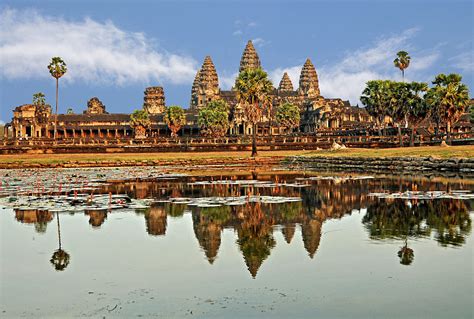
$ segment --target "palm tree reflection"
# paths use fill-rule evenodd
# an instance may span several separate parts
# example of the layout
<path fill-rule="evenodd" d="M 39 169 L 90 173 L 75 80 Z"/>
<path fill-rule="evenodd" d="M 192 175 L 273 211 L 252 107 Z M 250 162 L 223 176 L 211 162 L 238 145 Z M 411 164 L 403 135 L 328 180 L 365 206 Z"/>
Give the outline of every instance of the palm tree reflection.
<path fill-rule="evenodd" d="M 66 251 L 62 249 L 61 241 L 60 222 L 59 218 L 59 214 L 60 213 L 56 212 L 57 223 L 58 237 L 59 247 L 53 254 L 50 260 L 51 263 L 54 267 L 56 271 L 63 271 L 69 264 L 70 260 L 70 256 Z"/>

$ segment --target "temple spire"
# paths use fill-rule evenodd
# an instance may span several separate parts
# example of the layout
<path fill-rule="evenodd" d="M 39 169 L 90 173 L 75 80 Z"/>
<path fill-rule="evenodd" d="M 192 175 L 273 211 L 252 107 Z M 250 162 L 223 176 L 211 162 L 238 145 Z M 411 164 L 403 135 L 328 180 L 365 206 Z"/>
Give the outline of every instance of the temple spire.
<path fill-rule="evenodd" d="M 309 58 L 308 58 L 305 63 L 303 67 L 300 75 L 299 86 L 299 93 L 307 97 L 316 97 L 320 95 L 319 83 L 317 74 L 314 66 Z"/>
<path fill-rule="evenodd" d="M 278 90 L 281 92 L 285 92 L 294 91 L 293 85 L 290 78 L 287 73 L 288 72 L 285 72 L 280 82 Z"/>
<path fill-rule="evenodd" d="M 199 73 L 200 83 L 201 90 L 207 91 L 211 90 L 212 92 L 217 91 L 216 94 L 218 93 L 218 78 L 216 70 L 213 62 L 210 56 L 206 56 L 200 71 Z"/>
<path fill-rule="evenodd" d="M 260 68 L 261 66 L 259 58 L 254 46 L 251 40 L 249 40 L 246 46 L 242 55 L 240 63 L 239 72 L 240 72 L 247 69 L 253 69 Z"/>
<path fill-rule="evenodd" d="M 201 70 L 200 68 L 197 72 L 192 85 L 191 94 L 191 99 L 190 106 L 193 110 L 194 109 L 198 106 L 198 97 L 200 81 L 200 74 Z"/>

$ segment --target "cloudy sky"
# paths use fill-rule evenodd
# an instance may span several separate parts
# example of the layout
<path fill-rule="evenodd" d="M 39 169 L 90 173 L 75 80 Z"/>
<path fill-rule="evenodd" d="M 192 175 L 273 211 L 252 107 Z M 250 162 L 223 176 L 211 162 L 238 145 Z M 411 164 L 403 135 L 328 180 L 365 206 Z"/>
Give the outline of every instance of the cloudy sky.
<path fill-rule="evenodd" d="M 167 105 L 177 104 L 188 108 L 192 81 L 205 56 L 210 54 L 216 66 L 222 90 L 232 86 L 246 40 L 253 39 L 263 66 L 277 86 L 283 73 L 287 70 L 296 88 L 301 67 L 307 57 L 311 58 L 319 74 L 322 96 L 347 99 L 355 106 L 366 81 L 385 78 L 400 79 L 401 75 L 392 62 L 398 50 L 407 50 L 412 57 L 412 63 L 406 73 L 407 79 L 430 82 L 437 73 L 460 73 L 472 91 L 473 85 L 474 57 L 473 49 L 474 27 L 474 5 L 472 1 L 440 0 L 290 1 L 107 1 L 103 0 L 63 1 L 18 1 L 3 0 L 0 5 L 0 121 L 9 122 L 12 116 L 11 110 L 16 106 L 31 102 L 32 94 L 40 91 L 45 93 L 49 104 L 54 104 L 55 84 L 46 67 L 52 56 L 61 56 L 68 65 L 68 72 L 60 81 L 60 112 L 70 107 L 76 112 L 84 111 L 88 99 L 98 96 L 110 112 L 129 112 L 142 106 L 145 86 L 164 85 Z"/>

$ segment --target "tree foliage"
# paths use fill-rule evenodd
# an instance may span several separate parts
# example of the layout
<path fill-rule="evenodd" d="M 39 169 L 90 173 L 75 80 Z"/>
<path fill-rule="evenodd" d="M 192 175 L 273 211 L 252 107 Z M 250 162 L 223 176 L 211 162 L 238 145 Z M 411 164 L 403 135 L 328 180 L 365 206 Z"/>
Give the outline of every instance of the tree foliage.
<path fill-rule="evenodd" d="M 465 112 L 469 103 L 469 94 L 468 87 L 462 83 L 462 77 L 457 74 L 451 74 L 447 75 L 443 74 L 439 74 L 433 82 L 434 86 L 427 92 L 426 97 L 427 102 L 431 107 L 434 113 L 434 117 L 438 117 L 441 122 L 446 124 L 446 130 L 449 135 L 452 125 L 459 119 L 463 112 Z"/>
<path fill-rule="evenodd" d="M 149 114 L 146 110 L 141 109 L 137 109 L 131 114 L 130 119 L 130 124 L 134 131 L 135 138 L 142 138 L 146 137 L 146 130 L 151 126 L 151 122 Z"/>
<path fill-rule="evenodd" d="M 298 106 L 293 104 L 288 103 L 284 103 L 277 108 L 276 117 L 276 119 L 277 123 L 290 129 L 293 129 L 299 126 L 300 120 L 300 111 Z"/>
<path fill-rule="evenodd" d="M 216 100 L 210 102 L 205 106 L 200 109 L 198 115 L 198 123 L 201 127 L 201 131 L 204 135 L 212 137 L 221 137 L 225 135 L 229 127 L 229 108 L 225 101 L 221 100 Z"/>
<path fill-rule="evenodd" d="M 38 106 L 45 106 L 45 96 L 42 92 L 38 92 L 38 93 L 33 94 L 33 105 Z"/>
<path fill-rule="evenodd" d="M 65 62 L 63 61 L 61 57 L 53 57 L 52 60 L 48 66 L 48 69 L 50 73 L 54 78 L 58 79 L 62 77 L 67 71 L 67 66 Z"/>
<path fill-rule="evenodd" d="M 171 135 L 175 137 L 177 136 L 177 132 L 181 129 L 182 126 L 186 124 L 186 118 L 185 113 L 182 107 L 175 105 L 167 108 L 164 114 L 164 121 L 168 126 L 172 133 Z"/>
<path fill-rule="evenodd" d="M 272 102 L 269 95 L 273 90 L 273 86 L 268 77 L 267 73 L 260 68 L 255 69 L 247 69 L 240 72 L 236 80 L 234 89 L 236 92 L 238 102 L 243 109 L 246 121 L 250 123 L 253 127 L 252 142 L 252 156 L 257 156 L 256 141 L 256 134 L 258 122 L 262 120 L 264 111 L 268 111 L 271 107 Z"/>
<path fill-rule="evenodd" d="M 402 77 L 404 80 L 404 71 L 409 67 L 411 58 L 406 51 L 399 51 L 397 54 L 397 58 L 393 61 L 395 67 L 399 68 L 402 73 Z"/>

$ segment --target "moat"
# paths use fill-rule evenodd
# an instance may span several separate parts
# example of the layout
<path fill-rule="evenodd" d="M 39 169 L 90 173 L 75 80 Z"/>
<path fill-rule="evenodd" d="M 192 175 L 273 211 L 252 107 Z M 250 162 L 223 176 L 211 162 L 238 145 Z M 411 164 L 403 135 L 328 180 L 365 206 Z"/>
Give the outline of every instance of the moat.
<path fill-rule="evenodd" d="M 231 174 L 214 170 L 212 176 L 198 172 L 175 173 L 172 168 L 139 167 L 133 168 L 51 169 L 0 170 L 0 224 L 1 228 L 0 307 L 1 317 L 62 317 L 255 318 L 472 318 L 473 257 L 474 179 L 431 178 L 286 171 L 282 169 Z"/>

